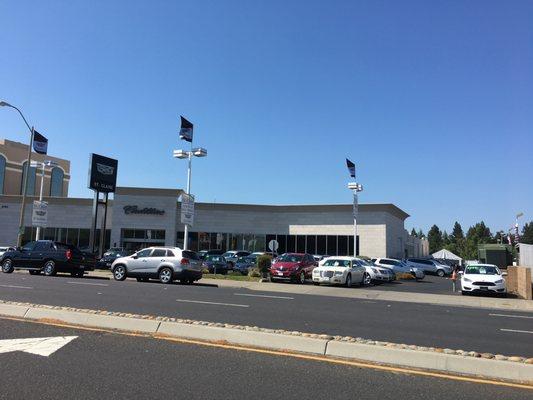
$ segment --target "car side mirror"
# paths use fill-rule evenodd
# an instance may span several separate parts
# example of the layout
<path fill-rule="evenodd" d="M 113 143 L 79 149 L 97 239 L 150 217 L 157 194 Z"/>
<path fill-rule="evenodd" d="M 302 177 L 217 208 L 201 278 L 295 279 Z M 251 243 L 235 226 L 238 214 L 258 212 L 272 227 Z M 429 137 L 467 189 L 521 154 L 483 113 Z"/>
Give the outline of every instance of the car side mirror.
<path fill-rule="evenodd" d="M 463 271 L 459 271 L 459 275 L 463 275 L 465 273 Z"/>
<path fill-rule="evenodd" d="M 130 256 L 133 258 L 131 259 L 138 259 L 138 257 L 139 256 L 135 255 Z"/>

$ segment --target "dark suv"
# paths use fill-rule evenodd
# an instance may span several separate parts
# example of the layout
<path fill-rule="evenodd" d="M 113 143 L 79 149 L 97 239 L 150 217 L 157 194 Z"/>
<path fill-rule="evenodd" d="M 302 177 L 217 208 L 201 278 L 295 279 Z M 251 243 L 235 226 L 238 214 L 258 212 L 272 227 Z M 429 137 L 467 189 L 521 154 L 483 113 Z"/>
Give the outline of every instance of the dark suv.
<path fill-rule="evenodd" d="M 83 277 L 85 271 L 89 271 L 94 269 L 95 259 L 81 252 L 77 247 L 64 243 L 45 240 L 30 242 L 15 250 L 4 253 L 0 260 L 0 264 L 4 273 L 10 273 L 17 269 L 26 269 L 33 275 L 42 273 L 47 276 L 52 276 L 59 272 L 64 272 L 71 273 L 72 276 Z"/>

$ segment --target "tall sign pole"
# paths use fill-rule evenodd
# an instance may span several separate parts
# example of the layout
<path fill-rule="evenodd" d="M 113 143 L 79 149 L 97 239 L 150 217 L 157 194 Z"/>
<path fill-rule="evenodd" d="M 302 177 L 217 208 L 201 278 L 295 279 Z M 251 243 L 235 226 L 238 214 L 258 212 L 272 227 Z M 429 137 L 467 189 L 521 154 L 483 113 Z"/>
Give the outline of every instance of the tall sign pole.
<path fill-rule="evenodd" d="M 95 192 L 92 210 L 92 220 L 89 244 L 92 253 L 95 253 L 96 237 L 98 214 L 98 205 L 104 205 L 104 213 L 101 225 L 98 252 L 98 256 L 102 257 L 104 251 L 106 230 L 106 225 L 108 201 L 109 193 L 114 193 L 116 188 L 116 184 L 118 164 L 117 160 L 106 157 L 96 154 L 91 154 L 88 181 L 88 187 Z M 103 200 L 100 200 L 100 193 L 104 194 Z"/>
<path fill-rule="evenodd" d="M 357 235 L 357 228 L 358 206 L 358 192 L 363 190 L 363 186 L 355 182 L 349 182 L 348 187 L 353 193 L 353 213 L 354 235 L 353 255 L 355 258 L 358 254 Z M 350 177 L 356 179 L 356 169 L 354 163 L 348 159 L 346 159 L 346 164 L 350 174 Z"/>
<path fill-rule="evenodd" d="M 28 150 L 28 157 L 24 174 L 22 196 L 21 209 L 20 213 L 19 222 L 19 228 L 17 238 L 17 246 L 22 246 L 22 242 L 24 233 L 24 220 L 26 200 L 27 194 L 27 190 L 29 175 L 31 164 L 32 149 L 33 145 L 34 133 L 34 127 L 31 127 L 31 133 L 30 144 Z"/>

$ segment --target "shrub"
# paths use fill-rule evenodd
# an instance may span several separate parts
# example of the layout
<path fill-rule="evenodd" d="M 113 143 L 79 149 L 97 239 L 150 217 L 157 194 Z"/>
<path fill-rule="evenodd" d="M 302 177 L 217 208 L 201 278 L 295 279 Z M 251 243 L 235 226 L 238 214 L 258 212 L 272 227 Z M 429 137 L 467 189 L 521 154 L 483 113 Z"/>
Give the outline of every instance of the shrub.
<path fill-rule="evenodd" d="M 412 274 L 408 273 L 396 273 L 396 279 L 399 280 L 414 280 L 415 278 Z"/>
<path fill-rule="evenodd" d="M 258 269 L 260 273 L 264 274 L 268 273 L 271 266 L 271 262 L 272 260 L 271 256 L 264 254 L 266 255 L 262 255 L 257 258 L 257 263 Z"/>
<path fill-rule="evenodd" d="M 230 276 L 242 276 L 242 274 L 240 272 L 236 271 L 231 271 L 230 273 L 229 271 L 227 275 Z"/>
<path fill-rule="evenodd" d="M 251 268 L 248 274 L 249 277 L 253 277 L 258 278 L 256 277 L 261 277 L 261 275 L 258 269 L 257 268 L 253 268 L 252 270 Z"/>

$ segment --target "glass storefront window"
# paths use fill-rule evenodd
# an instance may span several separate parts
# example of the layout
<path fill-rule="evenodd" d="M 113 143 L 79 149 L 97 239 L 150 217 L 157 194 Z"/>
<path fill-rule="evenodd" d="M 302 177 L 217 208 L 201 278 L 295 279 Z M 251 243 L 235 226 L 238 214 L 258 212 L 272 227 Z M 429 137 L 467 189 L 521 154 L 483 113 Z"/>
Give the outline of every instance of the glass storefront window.
<path fill-rule="evenodd" d="M 304 235 L 299 235 L 297 236 L 296 245 L 296 252 L 301 253 L 305 253 L 306 251 L 306 236 Z"/>
<path fill-rule="evenodd" d="M 313 254 L 317 254 L 316 249 L 316 236 L 314 235 L 307 235 L 306 238 L 306 245 L 307 253 Z"/>
<path fill-rule="evenodd" d="M 348 236 L 338 236 L 338 255 L 344 256 L 349 255 L 348 252 Z"/>
<path fill-rule="evenodd" d="M 286 235 L 278 235 L 277 234 L 276 239 L 278 242 L 279 243 L 278 254 L 282 254 L 287 252 L 287 246 Z"/>
<path fill-rule="evenodd" d="M 287 235 L 287 239 L 286 252 L 288 253 L 297 251 L 296 250 L 296 236 L 294 235 Z"/>
<path fill-rule="evenodd" d="M 81 228 L 79 234 L 79 247 L 85 247 L 89 246 L 90 229 L 85 229 Z"/>
<path fill-rule="evenodd" d="M 254 244 L 253 251 L 256 252 L 262 251 L 261 252 L 267 251 L 267 248 L 266 235 L 254 235 Z"/>
<path fill-rule="evenodd" d="M 66 243 L 69 244 L 76 246 L 78 245 L 78 237 L 79 229 L 75 228 L 68 228 L 67 231 Z"/>
<path fill-rule="evenodd" d="M 337 236 L 327 236 L 327 255 L 337 255 Z"/>
<path fill-rule="evenodd" d="M 327 236 L 322 235 L 318 235 L 317 238 L 316 254 L 322 255 L 326 255 L 327 254 L 326 237 Z"/>

